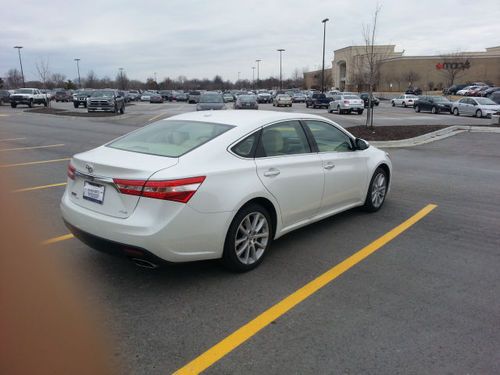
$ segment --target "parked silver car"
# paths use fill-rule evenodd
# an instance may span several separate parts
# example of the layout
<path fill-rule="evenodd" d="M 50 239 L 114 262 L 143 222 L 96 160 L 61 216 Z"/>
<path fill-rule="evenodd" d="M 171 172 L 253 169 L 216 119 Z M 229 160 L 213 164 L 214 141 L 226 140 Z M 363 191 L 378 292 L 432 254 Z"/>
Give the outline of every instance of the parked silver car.
<path fill-rule="evenodd" d="M 223 95 L 216 92 L 205 92 L 207 93 L 202 93 L 199 97 L 196 109 L 197 111 L 212 110 L 221 110 L 226 109 L 223 97 Z"/>
<path fill-rule="evenodd" d="M 500 114 L 500 105 L 496 103 L 492 100 L 488 98 L 478 97 L 467 97 L 459 100 L 453 103 L 452 108 L 452 113 L 456 116 L 463 115 L 474 116 L 479 118 L 484 117 L 490 117 L 494 114 Z"/>
<path fill-rule="evenodd" d="M 364 110 L 364 102 L 359 96 L 350 94 L 349 95 L 343 94 L 336 94 L 338 95 L 333 95 L 333 99 L 330 103 L 328 108 L 328 112 L 331 113 L 336 110 L 338 114 L 357 112 L 360 116 Z"/>

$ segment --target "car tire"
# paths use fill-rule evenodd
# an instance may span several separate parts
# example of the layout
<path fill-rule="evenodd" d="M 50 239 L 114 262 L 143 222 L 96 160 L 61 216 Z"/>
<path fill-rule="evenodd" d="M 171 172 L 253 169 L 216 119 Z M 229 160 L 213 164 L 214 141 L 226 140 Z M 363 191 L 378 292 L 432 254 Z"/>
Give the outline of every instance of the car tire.
<path fill-rule="evenodd" d="M 124 114 L 125 112 L 125 105 L 124 102 L 120 109 L 120 114 Z"/>
<path fill-rule="evenodd" d="M 370 182 L 369 188 L 366 197 L 364 205 L 364 209 L 370 212 L 374 212 L 379 210 L 382 206 L 385 201 L 386 196 L 388 188 L 388 179 L 387 172 L 383 168 L 379 167 L 375 171 Z"/>
<path fill-rule="evenodd" d="M 30 99 L 28 103 L 28 107 L 31 108 L 33 107 L 33 100 Z"/>
<path fill-rule="evenodd" d="M 76 103 L 74 103 L 74 108 L 78 108 L 80 106 Z"/>
<path fill-rule="evenodd" d="M 405 108 L 407 108 L 407 106 L 405 102 L 402 102 L 402 106 Z"/>
<path fill-rule="evenodd" d="M 433 114 L 437 114 L 439 112 L 437 108 L 433 106 L 431 110 L 432 115 Z"/>
<path fill-rule="evenodd" d="M 361 109 L 357 111 L 358 115 L 362 115 L 364 111 L 365 110 Z"/>
<path fill-rule="evenodd" d="M 343 113 L 339 105 L 337 107 L 337 112 L 338 114 L 342 114 Z"/>
<path fill-rule="evenodd" d="M 459 116 L 459 112 L 458 108 L 454 108 L 453 111 L 453 115 L 458 116 Z"/>
<path fill-rule="evenodd" d="M 307 102 L 306 104 L 306 108 L 309 108 L 309 104 Z"/>
<path fill-rule="evenodd" d="M 393 101 L 391 101 L 392 107 L 395 107 L 395 102 Z"/>
<path fill-rule="evenodd" d="M 14 108 L 18 107 L 17 106 L 17 104 L 15 103 L 11 103 L 11 107 Z"/>
<path fill-rule="evenodd" d="M 48 104 L 47 100 L 44 100 L 43 103 L 44 107 L 47 107 L 48 105 Z"/>
<path fill-rule="evenodd" d="M 475 113 L 475 117 L 480 118 L 484 117 L 483 116 L 481 109 L 478 109 Z"/>
<path fill-rule="evenodd" d="M 418 106 L 415 106 L 415 112 L 419 113 L 421 111 L 420 106 L 416 105 Z"/>
<path fill-rule="evenodd" d="M 239 272 L 247 272 L 257 267 L 263 260 L 271 244 L 274 232 L 272 225 L 271 217 L 267 209 L 258 204 L 250 203 L 240 209 L 233 219 L 227 233 L 224 245 L 224 249 L 222 259 L 223 264 L 232 271 Z"/>

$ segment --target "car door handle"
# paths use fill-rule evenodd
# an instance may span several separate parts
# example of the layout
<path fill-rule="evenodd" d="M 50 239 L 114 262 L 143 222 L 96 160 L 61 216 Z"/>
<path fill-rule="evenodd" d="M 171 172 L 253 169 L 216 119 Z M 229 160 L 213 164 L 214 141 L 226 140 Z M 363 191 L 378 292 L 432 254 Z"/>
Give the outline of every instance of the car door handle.
<path fill-rule="evenodd" d="M 331 162 L 326 163 L 324 165 L 324 169 L 325 169 L 329 170 L 334 168 L 335 166 L 335 164 Z"/>
<path fill-rule="evenodd" d="M 264 172 L 264 176 L 269 177 L 271 177 L 276 176 L 280 174 L 280 171 L 278 169 L 272 168 Z"/>

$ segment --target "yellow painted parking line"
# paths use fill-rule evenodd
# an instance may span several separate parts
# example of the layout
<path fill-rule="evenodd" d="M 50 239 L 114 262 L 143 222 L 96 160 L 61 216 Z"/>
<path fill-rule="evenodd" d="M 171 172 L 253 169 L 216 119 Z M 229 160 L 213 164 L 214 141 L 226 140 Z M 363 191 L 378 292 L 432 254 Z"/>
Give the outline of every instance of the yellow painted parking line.
<path fill-rule="evenodd" d="M 414 215 L 396 227 L 318 277 L 285 298 L 234 332 L 174 373 L 178 375 L 191 374 L 197 374 L 205 370 L 256 334 L 281 316 L 344 273 L 411 227 L 437 207 L 435 204 L 429 204 Z"/>
<path fill-rule="evenodd" d="M 38 190 L 45 189 L 53 187 L 57 187 L 64 186 L 68 183 L 65 182 L 63 183 L 58 183 L 45 185 L 32 187 L 24 188 L 13 190 L 14 193 L 24 192 Z"/>
<path fill-rule="evenodd" d="M 51 148 L 64 146 L 64 144 L 52 144 L 54 145 L 35 146 L 27 147 L 23 147 L 4 149 L 0 149 L 0 152 L 11 151 L 29 150 L 34 149 Z"/>
<path fill-rule="evenodd" d="M 166 113 L 162 113 L 160 114 L 155 116 L 148 120 L 148 121 L 152 121 L 157 119 L 162 116 L 168 114 Z"/>
<path fill-rule="evenodd" d="M 5 141 L 13 141 L 26 139 L 25 137 L 22 137 L 18 138 L 14 138 L 0 139 L 0 142 Z"/>
<path fill-rule="evenodd" d="M 74 238 L 73 234 L 68 234 L 52 238 L 44 241 L 43 240 L 42 245 L 47 245 L 52 244 L 66 240 Z"/>
<path fill-rule="evenodd" d="M 0 165 L 0 168 L 7 168 L 23 166 L 33 165 L 51 163 L 66 161 L 70 161 L 70 158 L 62 158 L 60 159 L 45 160 L 39 161 L 25 162 L 21 163 L 7 164 Z"/>

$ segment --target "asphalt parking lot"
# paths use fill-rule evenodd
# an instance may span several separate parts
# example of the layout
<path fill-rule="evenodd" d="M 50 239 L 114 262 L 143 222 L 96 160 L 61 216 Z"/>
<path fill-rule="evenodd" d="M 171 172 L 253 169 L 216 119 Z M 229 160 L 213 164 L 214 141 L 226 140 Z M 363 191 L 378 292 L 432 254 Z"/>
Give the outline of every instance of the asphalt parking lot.
<path fill-rule="evenodd" d="M 7 170 L 15 176 L 15 193 L 27 206 L 36 207 L 36 214 L 25 219 L 27 227 L 36 226 L 43 220 L 47 251 L 57 252 L 87 292 L 81 299 L 103 307 L 103 321 L 115 343 L 114 358 L 122 367 L 122 374 L 161 374 L 175 372 L 208 351 L 202 362 L 209 374 L 346 374 L 369 373 L 441 374 L 445 373 L 494 374 L 500 372 L 498 349 L 500 345 L 500 272 L 500 212 L 497 207 L 500 200 L 500 134 L 463 133 L 441 141 L 411 148 L 390 150 L 394 168 L 392 191 L 383 209 L 375 214 L 352 210 L 289 234 L 276 242 L 262 265 L 251 273 L 230 274 L 215 261 L 172 266 L 153 271 L 138 268 L 131 263 L 96 252 L 70 237 L 60 218 L 58 204 L 64 189 L 67 159 L 77 152 L 87 150 L 152 121 L 192 109 L 192 105 L 181 103 L 150 104 L 138 103 L 128 107 L 125 115 L 108 118 L 80 118 L 25 113 L 23 108 L 0 107 L 0 172 Z M 374 250 L 313 293 L 299 292 L 304 299 L 283 314 L 273 315 L 271 320 L 259 330 L 249 326 L 245 339 L 238 346 L 238 337 L 229 337 L 227 355 L 217 356 L 210 349 L 257 317 L 313 280 L 367 247 Z M 392 108 L 384 102 L 377 110 L 377 124 L 398 125 L 428 124 L 488 124 L 489 120 L 446 115 L 416 114 L 412 109 Z M 327 114 L 325 110 L 306 109 L 302 103 L 282 110 L 320 113 L 347 127 L 364 123 L 364 116 Z M 430 204 L 437 206 L 389 240 L 375 242 Z M 56 106 L 72 108 L 67 102 Z"/>

